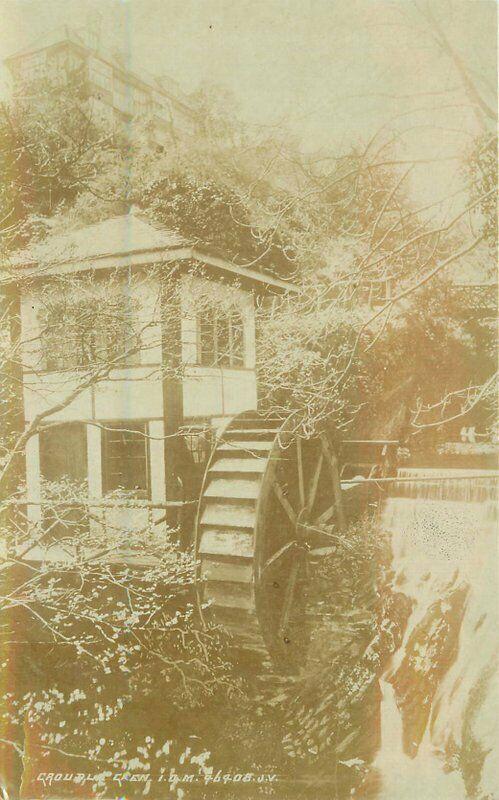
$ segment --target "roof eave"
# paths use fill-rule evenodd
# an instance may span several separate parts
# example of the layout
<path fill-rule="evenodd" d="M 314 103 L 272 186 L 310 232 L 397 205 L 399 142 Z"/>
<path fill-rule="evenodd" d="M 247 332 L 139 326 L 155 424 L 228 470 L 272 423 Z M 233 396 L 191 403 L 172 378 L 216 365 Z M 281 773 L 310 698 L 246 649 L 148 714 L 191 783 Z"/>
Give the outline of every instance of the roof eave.
<path fill-rule="evenodd" d="M 192 259 L 206 265 L 214 267 L 239 279 L 243 279 L 253 283 L 258 283 L 285 291 L 297 292 L 298 288 L 293 284 L 267 274 L 258 272 L 229 262 L 222 258 L 209 254 L 194 246 L 186 245 L 176 247 L 160 247 L 143 249 L 83 258 L 63 259 L 46 262 L 40 270 L 40 262 L 35 260 L 17 265 L 16 269 L 33 278 L 41 278 L 63 274 L 73 274 L 93 269 L 105 269 L 148 266 L 155 263 L 187 260 Z M 17 282 L 14 274 L 11 282 Z"/>
<path fill-rule="evenodd" d="M 213 255 L 208 252 L 204 252 L 202 248 L 192 246 L 191 250 L 193 258 L 206 263 L 244 279 L 262 283 L 287 291 L 298 292 L 297 286 L 272 276 L 267 273 L 261 273 L 246 267 L 245 267 L 228 262 L 224 259 Z"/>

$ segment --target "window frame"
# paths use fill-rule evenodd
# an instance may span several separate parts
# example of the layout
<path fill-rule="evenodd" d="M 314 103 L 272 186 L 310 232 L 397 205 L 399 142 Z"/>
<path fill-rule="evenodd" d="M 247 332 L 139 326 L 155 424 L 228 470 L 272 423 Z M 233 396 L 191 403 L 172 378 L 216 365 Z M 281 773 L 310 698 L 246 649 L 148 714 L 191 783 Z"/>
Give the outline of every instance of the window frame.
<path fill-rule="evenodd" d="M 45 372 L 62 372 L 83 370 L 113 361 L 113 368 L 121 368 L 141 366 L 141 342 L 139 333 L 132 332 L 127 339 L 123 338 L 122 331 L 116 331 L 114 336 L 109 338 L 106 352 L 102 358 L 103 349 L 102 344 L 111 329 L 102 324 L 106 316 L 94 310 L 94 320 L 89 313 L 89 318 L 83 326 L 77 318 L 87 310 L 93 310 L 90 305 L 69 315 L 64 313 L 64 303 L 59 309 L 56 304 L 51 308 L 43 307 L 40 316 L 40 332 L 42 361 Z M 127 295 L 123 294 L 123 316 L 120 327 L 127 331 L 134 328 L 133 312 Z M 126 340 L 128 350 L 131 338 L 136 337 L 136 351 L 119 356 L 118 350 Z M 60 319 L 50 319 L 52 315 L 60 315 Z M 116 353 L 113 355 L 113 349 L 117 344 Z M 101 324 L 95 325 L 96 318 Z"/>
<path fill-rule="evenodd" d="M 115 74 L 113 81 L 113 106 L 123 113 L 132 115 L 133 111 L 133 89 L 132 85 L 123 80 L 123 79 Z"/>
<path fill-rule="evenodd" d="M 197 315 L 197 365 L 199 366 L 223 369 L 245 369 L 247 356 L 246 333 L 243 314 L 235 308 L 227 311 L 215 307 Z M 204 356 L 203 326 L 211 326 L 210 339 L 212 357 Z M 221 334 L 227 335 L 228 349 L 222 351 L 219 344 L 222 338 Z M 235 330 L 239 329 L 240 341 L 239 349 L 235 343 Z M 228 363 L 224 360 L 228 356 Z M 237 323 L 234 321 L 237 316 Z"/>
<path fill-rule="evenodd" d="M 105 62 L 97 58 L 93 57 L 89 60 L 88 67 L 88 75 L 89 81 L 99 88 L 112 93 L 113 87 L 113 68 Z"/>
<path fill-rule="evenodd" d="M 137 499 L 147 500 L 151 500 L 151 481 L 150 458 L 149 425 L 147 421 L 141 420 L 121 420 L 102 422 L 101 435 L 101 471 L 102 489 L 103 497 L 115 491 L 122 491 Z M 109 475 L 109 443 L 106 439 L 113 429 L 125 435 L 135 430 L 139 434 L 139 440 L 143 441 L 144 445 L 144 465 L 146 489 L 135 489 L 117 486 L 110 486 Z M 114 459 L 122 460 L 122 456 L 111 456 Z"/>

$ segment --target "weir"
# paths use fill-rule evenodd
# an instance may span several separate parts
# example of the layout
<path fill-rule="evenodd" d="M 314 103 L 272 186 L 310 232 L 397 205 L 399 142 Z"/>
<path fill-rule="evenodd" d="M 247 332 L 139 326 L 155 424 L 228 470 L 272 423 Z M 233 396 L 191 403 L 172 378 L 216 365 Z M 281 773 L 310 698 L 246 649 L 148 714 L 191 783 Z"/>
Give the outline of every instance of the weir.
<path fill-rule="evenodd" d="M 412 609 L 401 644 L 381 678 L 381 745 L 375 763 L 380 779 L 379 800 L 420 800 L 427 797 L 436 800 L 463 800 L 468 797 L 499 798 L 499 789 L 496 765 L 499 761 L 496 721 L 499 715 L 495 668 L 498 654 L 497 597 L 497 480 L 489 470 L 403 468 L 397 472 L 400 482 L 395 482 L 381 508 L 381 527 L 390 536 L 392 549 L 392 591 L 403 593 L 412 601 Z"/>

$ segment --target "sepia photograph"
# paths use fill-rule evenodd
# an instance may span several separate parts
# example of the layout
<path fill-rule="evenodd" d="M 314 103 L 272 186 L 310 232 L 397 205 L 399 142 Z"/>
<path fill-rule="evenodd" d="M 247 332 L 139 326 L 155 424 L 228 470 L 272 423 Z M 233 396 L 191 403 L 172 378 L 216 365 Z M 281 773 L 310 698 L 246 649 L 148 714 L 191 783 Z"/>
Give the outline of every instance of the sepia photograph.
<path fill-rule="evenodd" d="M 498 543 L 497 3 L 493 0 L 0 0 L 0 800 L 499 800 Z"/>

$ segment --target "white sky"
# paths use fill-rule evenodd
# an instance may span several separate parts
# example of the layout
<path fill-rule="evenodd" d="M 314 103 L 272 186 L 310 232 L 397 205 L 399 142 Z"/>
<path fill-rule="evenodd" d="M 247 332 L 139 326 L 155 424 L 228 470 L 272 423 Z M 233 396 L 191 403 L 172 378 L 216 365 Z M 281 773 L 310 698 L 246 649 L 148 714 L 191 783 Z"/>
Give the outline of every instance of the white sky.
<path fill-rule="evenodd" d="M 105 46 L 114 44 L 124 51 L 133 69 L 168 74 L 177 80 L 185 91 L 194 90 L 203 80 L 219 84 L 233 92 L 243 118 L 268 126 L 284 120 L 308 149 L 345 146 L 373 135 L 383 125 L 396 128 L 401 135 L 402 151 L 415 158 L 452 159 L 478 130 L 454 67 L 415 26 L 421 22 L 410 0 L 207 0 L 0 0 L 0 54 L 1 58 L 29 45 L 39 34 L 65 23 L 77 28 L 98 12 L 102 15 L 102 40 Z M 496 5 L 494 0 L 431 0 L 431 8 L 444 22 L 447 33 L 474 72 L 474 77 L 493 105 L 496 99 Z M 448 192 L 456 162 L 443 160 L 439 165 L 422 164 L 414 183 L 423 190 Z M 5 73 L 0 76 L 0 85 L 7 86 Z"/>

